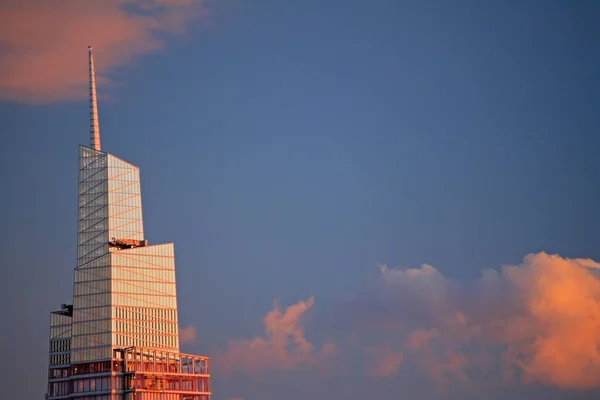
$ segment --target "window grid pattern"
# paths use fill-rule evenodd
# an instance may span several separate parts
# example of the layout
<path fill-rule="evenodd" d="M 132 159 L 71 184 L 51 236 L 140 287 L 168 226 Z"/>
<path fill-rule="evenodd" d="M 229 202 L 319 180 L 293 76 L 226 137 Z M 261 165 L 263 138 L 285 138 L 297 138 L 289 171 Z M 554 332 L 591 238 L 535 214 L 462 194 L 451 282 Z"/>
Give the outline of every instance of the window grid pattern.
<path fill-rule="evenodd" d="M 50 339 L 50 345 L 49 364 L 51 367 L 69 365 L 70 361 L 71 339 Z"/>
<path fill-rule="evenodd" d="M 57 312 L 52 312 L 50 315 L 50 340 L 59 339 L 71 338 L 72 322 L 72 317 L 63 313 L 59 311 Z"/>
<path fill-rule="evenodd" d="M 77 268 L 74 273 L 73 319 L 72 330 L 72 362 L 81 362 L 111 358 L 111 335 L 110 278 L 111 274 L 110 259 L 110 253 L 104 255 Z"/>
<path fill-rule="evenodd" d="M 74 272 L 72 342 L 71 361 L 75 363 L 100 359 L 111 359 L 110 313 L 110 280 L 111 276 L 110 257 L 108 252 L 109 232 L 109 159 L 108 154 L 80 145 L 79 152 L 79 210 L 78 233 L 78 265 Z"/>
<path fill-rule="evenodd" d="M 113 324 L 112 330 L 114 334 L 113 341 L 119 347 L 139 346 L 148 347 L 156 347 L 174 350 L 179 349 L 174 252 L 173 244 L 164 244 L 116 251 L 111 252 L 113 273 L 112 286 Z"/>
<path fill-rule="evenodd" d="M 141 195 L 140 176 L 139 168 L 108 153 L 108 219 L 109 238 L 143 240 L 144 236 Z"/>
<path fill-rule="evenodd" d="M 105 254 L 108 248 L 108 165 L 107 154 L 80 145 L 79 154 L 79 201 L 78 224 L 78 267 Z"/>

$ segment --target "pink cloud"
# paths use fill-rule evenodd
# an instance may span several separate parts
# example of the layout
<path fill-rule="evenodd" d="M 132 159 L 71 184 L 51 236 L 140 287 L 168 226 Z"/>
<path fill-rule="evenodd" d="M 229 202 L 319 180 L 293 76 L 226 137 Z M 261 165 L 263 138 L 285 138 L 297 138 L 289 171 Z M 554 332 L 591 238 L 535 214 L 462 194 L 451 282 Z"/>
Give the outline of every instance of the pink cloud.
<path fill-rule="evenodd" d="M 397 373 L 403 361 L 403 352 L 392 350 L 384 346 L 369 346 L 365 348 L 368 357 L 373 358 L 373 362 L 368 366 L 366 371 L 368 375 L 376 377 L 388 377 Z"/>
<path fill-rule="evenodd" d="M 165 42 L 160 38 L 161 33 L 183 34 L 186 24 L 203 13 L 201 0 L 114 0 L 108 1 L 86 0 L 8 0 L 0 3 L 0 48 L 4 54 L 0 61 L 0 99 L 36 104 L 87 98 L 87 45 L 93 46 L 96 57 L 96 70 L 100 81 L 106 83 L 106 71 L 130 62 L 140 55 L 165 48 Z"/>
<path fill-rule="evenodd" d="M 305 301 L 301 301 L 283 310 L 276 300 L 274 307 L 263 319 L 265 330 L 265 336 L 230 341 L 229 345 L 225 353 L 218 352 L 214 359 L 214 363 L 223 374 L 229 374 L 239 370 L 256 375 L 267 369 L 273 368 L 284 371 L 292 370 L 304 365 L 313 365 L 332 356 L 336 351 L 335 343 L 327 342 L 319 353 L 315 351 L 315 346 L 307 340 L 301 322 L 303 315 L 314 305 L 314 298 L 311 297 Z"/>
<path fill-rule="evenodd" d="M 470 284 L 460 284 L 446 278 L 436 269 L 430 266 L 414 269 L 392 269 L 381 267 L 381 293 L 365 294 L 359 325 L 384 327 L 378 331 L 380 346 L 366 355 L 373 363 L 370 374 L 380 376 L 391 376 L 400 371 L 400 364 L 409 362 L 428 374 L 443 387 L 451 382 L 468 384 L 475 375 L 479 383 L 487 372 L 490 377 L 503 376 L 509 380 L 519 377 L 524 383 L 535 382 L 566 388 L 600 388 L 600 281 L 597 262 L 587 259 L 569 259 L 543 253 L 528 255 L 520 265 L 503 267 L 499 270 L 485 270 L 479 280 Z M 402 324 L 393 321 L 402 319 Z"/>
<path fill-rule="evenodd" d="M 191 325 L 190 325 L 185 328 L 179 330 L 179 334 L 180 342 L 182 343 L 186 343 L 193 342 L 197 337 L 197 331 L 195 327 Z"/>
<path fill-rule="evenodd" d="M 522 315 L 512 315 L 504 320 L 498 339 L 507 343 L 508 347 L 505 355 L 508 362 L 520 368 L 524 373 L 527 380 L 536 382 L 553 383 L 566 388 L 600 388 L 600 281 L 591 268 L 598 268 L 598 264 L 589 260 L 576 259 L 572 260 L 540 253 L 527 256 L 520 267 L 510 266 L 503 269 L 502 274 L 516 289 L 523 297 L 526 314 Z"/>

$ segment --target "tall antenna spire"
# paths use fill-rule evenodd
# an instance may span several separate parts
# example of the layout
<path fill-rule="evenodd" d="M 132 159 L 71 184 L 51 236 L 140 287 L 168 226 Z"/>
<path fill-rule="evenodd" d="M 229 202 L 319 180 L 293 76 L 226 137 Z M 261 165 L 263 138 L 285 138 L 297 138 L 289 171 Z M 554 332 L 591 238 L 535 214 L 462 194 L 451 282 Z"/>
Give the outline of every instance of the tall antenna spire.
<path fill-rule="evenodd" d="M 93 55 L 91 46 L 88 46 L 89 60 L 89 91 L 90 96 L 89 100 L 90 122 L 90 137 L 91 147 L 98 151 L 101 151 L 100 136 L 100 131 L 99 127 L 98 114 L 96 90 L 95 76 Z"/>

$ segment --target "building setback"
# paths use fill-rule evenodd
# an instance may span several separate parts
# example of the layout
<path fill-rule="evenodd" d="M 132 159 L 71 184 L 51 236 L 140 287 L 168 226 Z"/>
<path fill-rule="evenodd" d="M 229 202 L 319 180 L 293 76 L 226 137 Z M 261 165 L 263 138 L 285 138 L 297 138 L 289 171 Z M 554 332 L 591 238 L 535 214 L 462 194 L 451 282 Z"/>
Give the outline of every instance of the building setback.
<path fill-rule="evenodd" d="M 63 304 L 60 311 L 52 312 L 50 318 L 49 374 L 47 399 L 98 400 L 211 400 L 209 357 L 183 354 L 179 352 L 178 318 L 175 271 L 174 248 L 172 243 L 149 245 L 144 234 L 139 168 L 111 154 L 101 151 L 93 55 L 90 46 L 89 54 L 90 108 L 90 147 L 79 146 L 79 197 L 77 265 L 74 271 L 73 304 Z"/>

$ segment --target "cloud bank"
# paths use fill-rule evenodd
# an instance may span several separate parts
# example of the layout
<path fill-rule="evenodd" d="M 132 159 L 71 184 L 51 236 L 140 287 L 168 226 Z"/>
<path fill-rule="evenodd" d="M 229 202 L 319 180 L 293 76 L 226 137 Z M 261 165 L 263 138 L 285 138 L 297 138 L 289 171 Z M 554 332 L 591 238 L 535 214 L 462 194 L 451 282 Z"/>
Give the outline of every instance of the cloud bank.
<path fill-rule="evenodd" d="M 137 56 L 165 48 L 165 43 L 160 34 L 183 34 L 188 22 L 202 15 L 204 11 L 200 0 L 112 0 L 108 1 L 88 0 L 8 0 L 0 3 L 0 50 L 3 55 L 0 59 L 0 100 L 4 100 L 38 104 L 87 98 L 87 46 L 92 44 L 96 55 L 96 71 L 100 80 L 106 83 L 105 72 L 113 68 L 131 61 Z"/>
<path fill-rule="evenodd" d="M 498 270 L 484 270 L 480 278 L 474 282 L 464 284 L 447 279 L 436 269 L 428 265 L 415 269 L 392 269 L 382 266 L 378 292 L 365 293 L 361 302 L 346 305 L 347 309 L 355 309 L 360 311 L 347 314 L 355 327 L 369 327 L 363 330 L 376 335 L 383 347 L 374 352 L 372 348 L 365 347 L 366 357 L 372 361 L 367 372 L 379 376 L 391 376 L 401 371 L 401 364 L 405 362 L 427 373 L 437 382 L 443 385 L 453 382 L 467 383 L 476 377 L 478 382 L 485 379 L 494 380 L 499 376 L 506 382 L 540 383 L 568 389 L 588 389 L 600 387 L 600 281 L 597 274 L 600 264 L 588 259 L 569 259 L 543 253 L 527 255 L 521 265 L 505 266 Z"/>
<path fill-rule="evenodd" d="M 336 344 L 327 344 L 319 353 L 306 338 L 301 318 L 314 304 L 313 297 L 284 309 L 278 305 L 263 319 L 266 336 L 231 341 L 226 351 L 215 355 L 214 360 L 226 374 L 239 370 L 254 374 L 269 369 L 285 371 L 308 365 L 313 366 L 337 361 L 334 371 L 342 373 L 348 356 L 362 360 L 364 375 L 384 379 L 391 379 L 409 370 L 426 375 L 442 389 L 452 385 L 464 388 L 484 385 L 539 384 L 568 389 L 600 389 L 600 264 L 590 259 L 570 259 L 544 253 L 527 255 L 521 264 L 483 270 L 480 277 L 472 282 L 464 283 L 449 279 L 429 264 L 416 268 L 389 268 L 383 265 L 374 285 L 368 286 L 337 307 L 333 319 L 337 329 Z"/>

